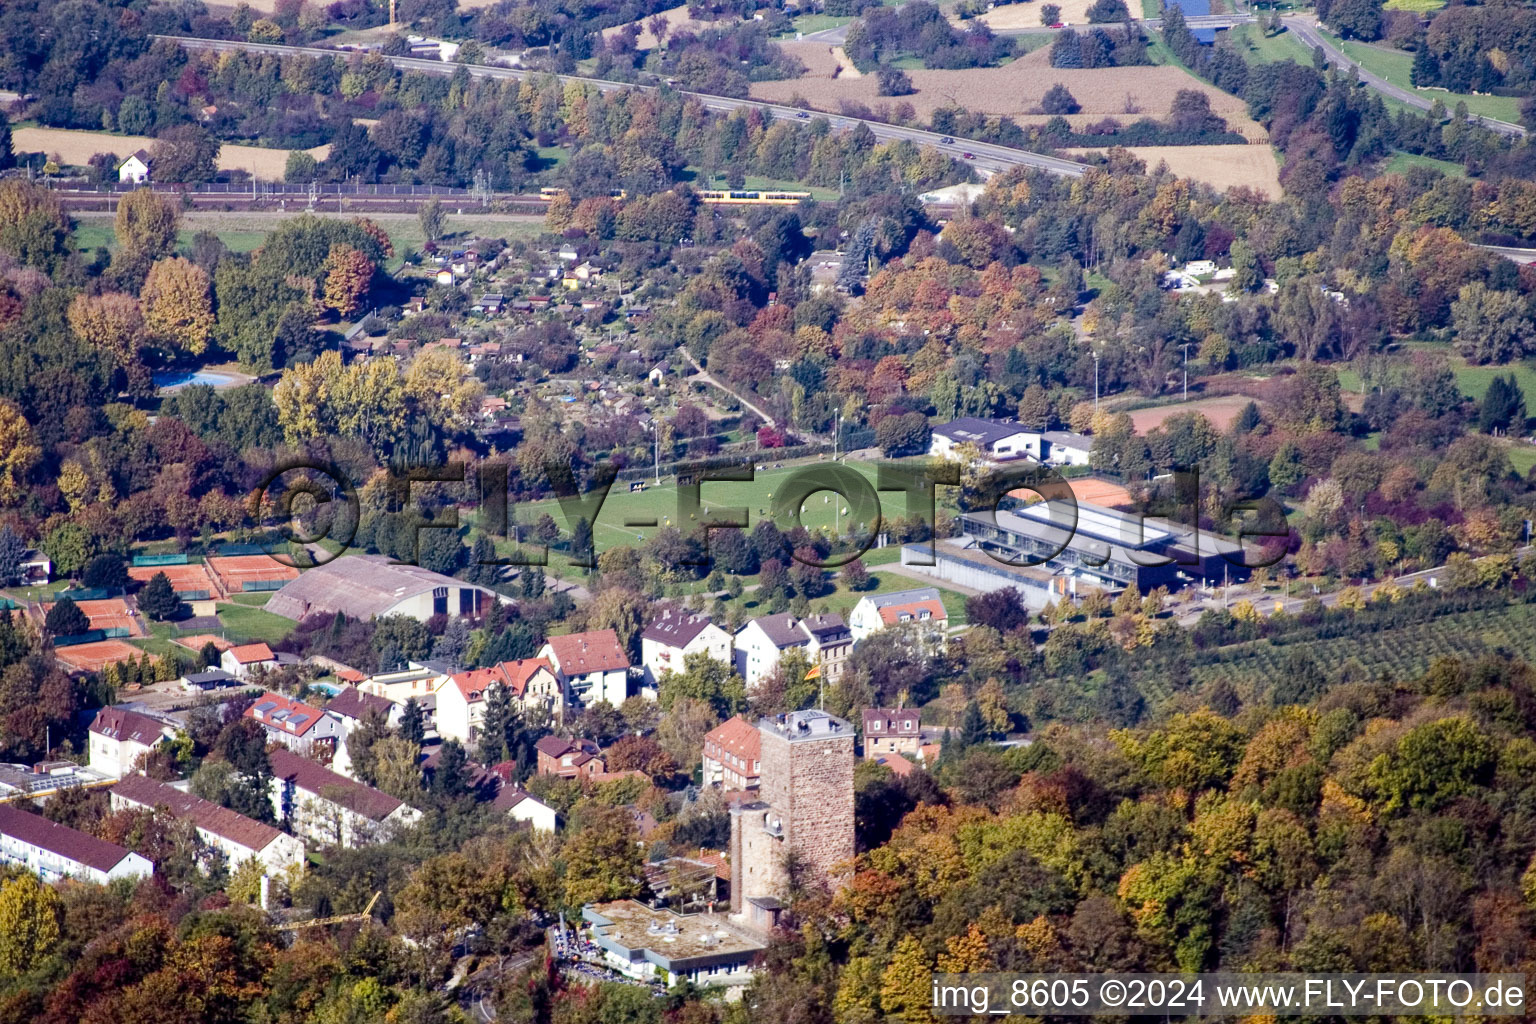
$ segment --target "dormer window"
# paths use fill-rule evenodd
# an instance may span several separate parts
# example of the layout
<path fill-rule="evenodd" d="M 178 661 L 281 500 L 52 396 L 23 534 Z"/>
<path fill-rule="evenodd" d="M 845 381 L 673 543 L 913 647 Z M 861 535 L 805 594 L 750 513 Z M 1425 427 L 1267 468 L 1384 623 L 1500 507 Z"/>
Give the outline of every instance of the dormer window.
<path fill-rule="evenodd" d="M 882 724 L 880 720 L 873 720 L 871 724 L 871 730 L 877 732 L 881 730 L 881 726 Z"/>

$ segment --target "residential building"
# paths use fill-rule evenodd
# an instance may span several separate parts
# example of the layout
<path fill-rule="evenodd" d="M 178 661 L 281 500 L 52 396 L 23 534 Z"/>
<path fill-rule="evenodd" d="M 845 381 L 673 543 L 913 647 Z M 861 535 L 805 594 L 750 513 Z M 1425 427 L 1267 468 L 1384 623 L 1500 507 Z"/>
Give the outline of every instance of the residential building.
<path fill-rule="evenodd" d="M 493 806 L 504 811 L 515 820 L 528 823 L 535 831 L 556 832 L 559 827 L 559 816 L 555 810 L 518 786 L 504 783 L 493 800 Z"/>
<path fill-rule="evenodd" d="M 7 801 L 16 798 L 26 798 L 42 803 L 59 793 L 78 788 L 96 788 L 111 783 L 117 776 L 69 761 L 46 761 L 37 763 L 30 768 L 23 765 L 0 764 L 0 800 Z"/>
<path fill-rule="evenodd" d="M 732 664 L 733 639 L 730 633 L 714 623 L 705 615 L 690 612 L 668 605 L 655 617 L 641 634 L 641 659 L 647 684 L 654 687 L 666 671 L 683 672 L 685 658 L 691 654 L 702 653 L 726 665 Z"/>
<path fill-rule="evenodd" d="M 255 643 L 232 647 L 221 654 L 221 668 L 240 681 L 247 681 L 263 672 L 277 668 L 277 658 L 266 643 Z"/>
<path fill-rule="evenodd" d="M 301 840 L 270 825 L 250 818 L 222 806 L 141 774 L 134 774 L 123 779 L 112 788 L 110 799 L 112 810 L 163 808 L 174 817 L 191 822 L 200 836 L 208 845 L 222 854 L 230 870 L 247 860 L 256 859 L 266 872 L 274 874 L 305 862 L 305 850 Z"/>
<path fill-rule="evenodd" d="M 147 183 L 150 175 L 150 154 L 143 149 L 138 149 L 118 166 L 119 182 L 140 185 Z"/>
<path fill-rule="evenodd" d="M 758 728 L 742 717 L 732 717 L 705 735 L 702 756 L 702 780 L 705 785 L 719 785 L 731 790 L 757 789 L 760 779 L 760 736 Z"/>
<path fill-rule="evenodd" d="M 567 740 L 554 736 L 546 736 L 538 741 L 535 747 L 537 755 L 537 771 L 541 774 L 550 774 L 570 778 L 606 774 L 606 764 L 601 755 L 601 749 L 596 742 L 586 739 Z"/>
<path fill-rule="evenodd" d="M 812 709 L 760 720 L 761 778 L 758 800 L 731 807 L 731 917 L 759 933 L 770 932 L 777 924 L 789 884 L 789 860 L 798 862 L 809 880 L 839 884 L 834 872 L 855 856 L 854 775 L 854 730 L 848 722 L 822 711 Z"/>
<path fill-rule="evenodd" d="M 1057 466 L 1084 467 L 1091 465 L 1092 437 L 1068 431 L 1049 431 L 1042 435 L 1045 447 L 1044 461 Z"/>
<path fill-rule="evenodd" d="M 264 728 L 269 742 L 274 742 L 305 755 L 329 754 L 334 751 L 336 742 L 343 734 L 343 726 L 339 720 L 328 716 L 321 710 L 271 691 L 266 691 L 244 713 L 244 717 L 254 720 Z"/>
<path fill-rule="evenodd" d="M 504 687 L 510 694 L 513 707 L 520 712 L 533 707 L 543 708 L 554 718 L 559 718 L 563 710 L 562 687 L 552 665 L 547 659 L 536 658 L 503 662 L 493 666 L 443 676 L 435 691 L 438 735 L 468 744 L 478 743 L 487 702 L 494 686 Z"/>
<path fill-rule="evenodd" d="M 153 865 L 149 860 L 118 845 L 56 823 L 8 804 L 0 804 L 0 863 L 16 865 L 32 871 L 49 884 L 69 877 L 102 885 L 115 880 L 147 877 L 153 873 Z"/>
<path fill-rule="evenodd" d="M 686 982 L 701 986 L 741 986 L 749 983 L 755 970 L 753 963 L 766 944 L 720 915 L 712 913 L 680 915 L 663 908 L 652 908 L 632 899 L 585 906 L 582 912 L 591 941 L 602 950 L 605 963 L 628 978 L 669 987 Z"/>
<path fill-rule="evenodd" d="M 358 687 L 362 692 L 382 697 L 402 706 L 413 697 L 420 703 L 425 699 L 431 699 L 444 673 L 435 666 L 419 662 L 409 662 L 406 668 L 392 671 L 378 673 L 367 678 Z"/>
<path fill-rule="evenodd" d="M 920 758 L 923 741 L 919 711 L 915 709 L 890 709 L 872 708 L 862 712 L 864 757 L 868 760 L 877 760 L 892 755 L 910 755 Z"/>
<path fill-rule="evenodd" d="M 183 690 L 190 692 L 207 692 L 239 685 L 239 681 L 235 676 L 220 667 L 199 672 L 190 672 L 182 676 L 179 681 Z"/>
<path fill-rule="evenodd" d="M 851 635 L 855 643 L 888 626 L 912 624 L 942 642 L 948 628 L 947 613 L 937 588 L 925 587 L 875 595 L 863 596 L 851 612 L 848 621 Z"/>
<path fill-rule="evenodd" d="M 387 725 L 397 725 L 404 708 L 382 697 L 366 693 L 354 686 L 348 686 L 330 700 L 323 709 L 326 717 L 335 721 L 340 729 L 330 767 L 335 771 L 350 778 L 353 777 L 353 767 L 347 740 L 370 714 L 378 714 Z M 355 670 L 344 669 L 340 670 L 361 677 Z"/>
<path fill-rule="evenodd" d="M 21 574 L 21 582 L 26 585 L 34 585 L 48 582 L 52 576 L 52 563 L 50 558 L 42 551 L 35 549 L 27 549 L 22 555 L 18 568 Z"/>
<path fill-rule="evenodd" d="M 158 746 L 171 740 L 176 732 L 171 725 L 137 712 L 116 707 L 105 707 L 98 713 L 88 729 L 89 764 L 92 769 L 112 778 L 120 778 L 130 773 L 145 755 Z"/>
<path fill-rule="evenodd" d="M 419 812 L 388 794 L 329 770 L 321 764 L 286 749 L 274 749 L 270 754 L 273 776 L 271 792 L 276 817 L 303 839 L 322 845 L 355 846 L 372 840 L 393 825 L 408 825 L 419 818 Z"/>
<path fill-rule="evenodd" d="M 538 653 L 538 657 L 549 661 L 553 666 L 569 698 L 584 707 L 604 700 L 617 709 L 628 696 L 629 659 L 612 628 L 550 637 Z"/>
<path fill-rule="evenodd" d="M 962 417 L 932 429 L 929 455 L 950 460 L 959 460 L 963 457 L 962 446 L 970 446 L 975 452 L 974 457 L 989 463 L 999 463 L 1026 457 L 1042 459 L 1042 435 L 1015 422 L 990 420 L 971 417 Z"/>
<path fill-rule="evenodd" d="M 478 617 L 499 598 L 494 591 L 416 566 L 391 563 L 386 556 L 345 555 L 307 571 L 277 590 L 264 609 L 297 622 L 311 615 L 345 613 L 348 618 L 361 620 L 403 614 L 424 622 L 436 615 Z"/>
<path fill-rule="evenodd" d="M 841 676 L 853 643 L 852 635 L 840 615 L 833 614 L 796 617 L 791 611 L 753 619 L 737 633 L 735 639 L 735 664 L 750 689 L 754 688 L 775 671 L 784 651 L 795 647 L 804 650 L 812 665 L 819 667 L 822 678 L 828 682 L 836 682 Z"/>

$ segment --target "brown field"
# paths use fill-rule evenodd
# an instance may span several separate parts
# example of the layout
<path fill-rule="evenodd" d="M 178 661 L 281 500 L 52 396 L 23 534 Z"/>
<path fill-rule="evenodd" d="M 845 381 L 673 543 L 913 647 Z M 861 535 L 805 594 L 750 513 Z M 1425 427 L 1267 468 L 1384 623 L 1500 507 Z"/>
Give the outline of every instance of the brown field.
<path fill-rule="evenodd" d="M 1165 164 L 1175 175 L 1208 184 L 1222 191 L 1241 184 L 1264 192 L 1272 199 L 1278 199 L 1281 194 L 1278 163 L 1273 149 L 1266 145 L 1197 145 L 1193 146 L 1156 146 L 1126 147 L 1129 151 L 1145 162 L 1149 171 L 1155 170 L 1159 164 Z M 1100 153 L 1104 150 L 1083 149 L 1067 151 L 1075 155 Z"/>
<path fill-rule="evenodd" d="M 139 648 L 119 640 L 113 639 L 70 646 L 58 647 L 54 652 L 56 660 L 78 671 L 99 672 L 109 664 L 130 660 L 137 661 L 144 652 Z M 152 656 L 151 661 L 159 661 Z"/>
<path fill-rule="evenodd" d="M 178 593 L 204 591 L 216 596 L 219 592 L 216 584 L 204 565 L 198 564 L 129 567 L 128 573 L 131 579 L 146 584 L 158 573 L 165 573 L 173 589 Z"/>
<path fill-rule="evenodd" d="M 194 635 L 175 638 L 169 642 L 193 651 L 201 651 L 203 647 L 210 643 L 222 653 L 235 645 L 227 639 L 210 634 L 196 634 Z"/>
<path fill-rule="evenodd" d="M 997 7 L 974 19 L 985 23 L 995 30 L 1034 27 L 1041 26 L 1040 3 L 1022 2 Z M 1087 10 L 1094 0 L 1054 0 L 1061 9 L 1062 24 L 1079 25 L 1087 23 Z M 1135 5 L 1131 5 L 1133 13 L 1140 10 Z M 965 25 L 957 20 L 956 24 Z"/>
<path fill-rule="evenodd" d="M 1143 434 L 1162 425 L 1172 417 L 1189 412 L 1196 412 L 1204 416 L 1217 430 L 1225 432 L 1235 421 L 1240 412 L 1252 399 L 1242 394 L 1198 399 L 1188 402 L 1137 410 L 1129 413 L 1136 433 Z"/>
<path fill-rule="evenodd" d="M 669 34 L 685 28 L 691 31 L 698 31 L 710 26 L 709 22 L 694 22 L 690 19 L 687 6 L 683 5 L 657 13 L 668 20 Z M 645 50 L 655 48 L 659 43 L 646 26 L 649 17 L 627 24 L 638 24 L 641 31 L 636 43 L 637 50 Z M 621 25 L 603 30 L 602 35 L 605 42 L 620 34 L 628 25 Z M 460 0 L 459 7 L 468 6 Z M 495 2 L 495 0 L 486 0 L 486 2 Z"/>
<path fill-rule="evenodd" d="M 1058 82 L 1066 86 L 1083 109 L 1069 120 L 1083 125 L 1110 115 L 1128 123 L 1140 117 L 1166 118 L 1175 92 L 1193 88 L 1207 93 L 1213 111 L 1226 119 L 1232 129 L 1261 138 L 1264 130 L 1248 118 L 1244 102 L 1205 83 L 1174 66 L 1159 66 L 1095 69 L 1051 69 L 1023 59 L 997 68 L 958 70 L 914 70 L 907 72 L 917 92 L 894 101 L 877 96 L 877 81 L 871 76 L 788 80 L 752 83 L 751 98 L 784 104 L 797 94 L 805 97 L 814 108 L 836 113 L 841 100 L 873 106 L 881 102 L 909 102 L 924 119 L 945 106 L 962 106 L 982 114 L 1016 117 L 1021 124 L 1048 119 L 1043 115 L 1031 115 L 1048 89 Z"/>
<path fill-rule="evenodd" d="M 846 62 L 840 62 L 834 53 L 834 47 L 827 44 L 810 41 L 793 41 L 779 44 L 783 51 L 801 62 L 807 69 L 805 77 L 831 78 L 850 69 L 851 65 Z"/>
<path fill-rule="evenodd" d="M 139 149 L 151 150 L 156 140 L 148 137 L 50 128 L 18 128 L 13 131 L 13 151 L 18 152 L 40 152 L 59 157 L 65 164 L 84 166 L 96 153 L 114 153 L 122 159 Z M 225 144 L 221 147 L 217 163 L 220 170 L 242 170 L 264 179 L 281 180 L 289 151 L 272 148 Z M 329 154 L 329 145 L 323 145 L 307 151 L 318 160 L 322 160 Z"/>

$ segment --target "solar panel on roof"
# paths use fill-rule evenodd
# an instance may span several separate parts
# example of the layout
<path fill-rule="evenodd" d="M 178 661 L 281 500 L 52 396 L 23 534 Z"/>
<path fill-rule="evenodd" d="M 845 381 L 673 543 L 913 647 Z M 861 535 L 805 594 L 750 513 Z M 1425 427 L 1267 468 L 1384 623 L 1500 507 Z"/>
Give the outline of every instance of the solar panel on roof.
<path fill-rule="evenodd" d="M 264 712 L 270 711 L 277 706 L 275 702 L 269 701 L 265 701 L 256 705 L 256 710 Z"/>

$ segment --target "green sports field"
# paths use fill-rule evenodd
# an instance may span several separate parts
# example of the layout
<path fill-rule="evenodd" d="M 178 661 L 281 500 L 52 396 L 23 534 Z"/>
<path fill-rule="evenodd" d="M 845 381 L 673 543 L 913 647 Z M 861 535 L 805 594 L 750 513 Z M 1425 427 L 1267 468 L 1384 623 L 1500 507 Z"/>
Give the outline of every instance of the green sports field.
<path fill-rule="evenodd" d="M 847 496 L 839 502 L 832 493 L 799 481 L 826 482 L 834 472 L 856 474 L 874 488 L 876 467 L 861 462 L 840 463 L 835 471 L 830 461 L 754 471 L 753 481 L 705 481 L 699 485 L 699 505 L 705 514 L 734 518 L 744 509 L 749 529 L 764 518 L 771 518 L 782 530 L 801 525 L 812 531 L 834 532 L 840 526 L 844 535 L 870 529 L 872 509 L 862 508 Z M 679 507 L 679 491 L 673 478 L 665 477 L 658 487 L 651 478 L 643 482 L 643 490 L 630 490 L 630 483 L 616 482 L 595 519 L 594 536 L 599 554 L 610 547 L 641 543 L 659 528 L 673 525 L 687 534 L 700 520 Z M 509 513 L 516 523 L 530 526 L 547 513 L 566 531 L 570 526 L 558 501 L 548 500 L 514 507 Z M 898 491 L 879 494 L 880 514 L 887 518 L 910 515 L 905 496 Z M 791 507 L 774 516 L 775 503 L 786 504 L 792 487 L 800 493 L 803 514 Z"/>

